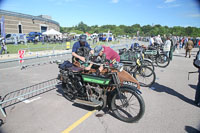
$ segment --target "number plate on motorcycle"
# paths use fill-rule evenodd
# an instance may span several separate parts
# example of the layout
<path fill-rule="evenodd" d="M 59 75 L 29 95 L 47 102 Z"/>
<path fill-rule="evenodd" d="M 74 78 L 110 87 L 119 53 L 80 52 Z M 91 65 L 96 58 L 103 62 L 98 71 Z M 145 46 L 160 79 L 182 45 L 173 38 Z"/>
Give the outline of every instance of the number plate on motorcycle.
<path fill-rule="evenodd" d="M 143 53 L 145 54 L 152 55 L 156 55 L 157 53 L 157 51 L 155 50 L 147 50 Z"/>

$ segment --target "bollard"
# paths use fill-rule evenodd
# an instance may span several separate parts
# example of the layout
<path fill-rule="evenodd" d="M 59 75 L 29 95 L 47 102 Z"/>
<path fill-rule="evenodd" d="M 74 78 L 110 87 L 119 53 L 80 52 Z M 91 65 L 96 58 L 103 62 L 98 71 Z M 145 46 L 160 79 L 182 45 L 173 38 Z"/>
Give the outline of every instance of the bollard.
<path fill-rule="evenodd" d="M 66 48 L 67 50 L 70 49 L 70 42 L 67 41 L 66 44 Z"/>

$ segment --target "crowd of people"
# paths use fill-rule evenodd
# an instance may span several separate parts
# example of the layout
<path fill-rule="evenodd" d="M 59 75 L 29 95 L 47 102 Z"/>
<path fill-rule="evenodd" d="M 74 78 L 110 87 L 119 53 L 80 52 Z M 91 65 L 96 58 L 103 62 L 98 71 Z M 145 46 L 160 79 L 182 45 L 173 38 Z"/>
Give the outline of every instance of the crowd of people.
<path fill-rule="evenodd" d="M 180 49 L 184 48 L 185 50 L 185 57 L 187 57 L 189 53 L 189 59 L 191 56 L 191 52 L 192 48 L 200 46 L 200 38 L 196 37 L 198 38 L 185 37 L 173 36 L 168 37 L 166 36 L 160 37 L 162 36 L 158 35 L 156 36 L 151 36 L 149 40 L 149 42 L 150 46 L 159 45 L 163 45 L 164 50 L 167 56 L 172 60 L 173 54 L 174 51 Z"/>

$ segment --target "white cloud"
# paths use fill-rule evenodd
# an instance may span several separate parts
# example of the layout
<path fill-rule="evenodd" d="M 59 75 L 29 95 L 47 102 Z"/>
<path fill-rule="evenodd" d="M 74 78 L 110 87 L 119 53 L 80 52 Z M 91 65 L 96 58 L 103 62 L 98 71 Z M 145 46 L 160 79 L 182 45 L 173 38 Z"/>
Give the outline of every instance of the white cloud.
<path fill-rule="evenodd" d="M 113 0 L 110 2 L 114 3 L 118 3 L 120 1 L 118 0 Z"/>
<path fill-rule="evenodd" d="M 196 18 L 200 17 L 200 14 L 192 14 L 188 15 L 188 17 Z"/>
<path fill-rule="evenodd" d="M 170 5 L 160 5 L 156 7 L 158 8 L 162 8 L 160 9 L 165 8 L 172 8 L 182 6 L 179 4 L 174 4 Z"/>
<path fill-rule="evenodd" d="M 166 7 L 164 6 L 159 5 L 158 7 L 157 5 L 157 8 L 161 8 L 161 9 Z"/>
<path fill-rule="evenodd" d="M 175 1 L 177 0 L 165 0 L 164 4 L 165 3 L 170 3 Z"/>
<path fill-rule="evenodd" d="M 178 7 L 182 5 L 178 4 L 172 4 L 174 5 L 170 5 L 169 8 L 172 7 Z"/>

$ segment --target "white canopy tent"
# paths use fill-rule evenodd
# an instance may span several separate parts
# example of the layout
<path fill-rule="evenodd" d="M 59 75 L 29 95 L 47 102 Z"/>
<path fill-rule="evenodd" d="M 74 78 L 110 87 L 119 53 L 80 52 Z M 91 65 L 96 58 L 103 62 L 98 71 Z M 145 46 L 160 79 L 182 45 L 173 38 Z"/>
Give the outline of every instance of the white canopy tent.
<path fill-rule="evenodd" d="M 51 29 L 47 31 L 42 33 L 44 35 L 61 35 L 63 34 L 53 29 Z"/>

